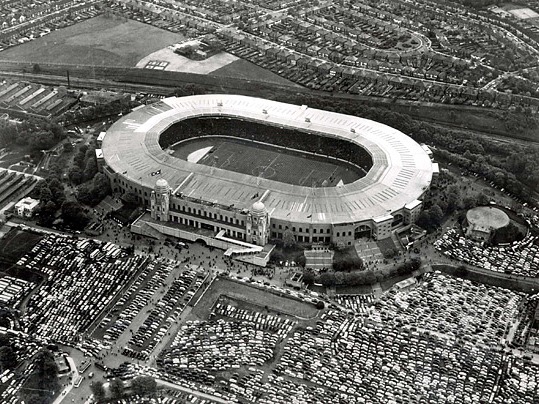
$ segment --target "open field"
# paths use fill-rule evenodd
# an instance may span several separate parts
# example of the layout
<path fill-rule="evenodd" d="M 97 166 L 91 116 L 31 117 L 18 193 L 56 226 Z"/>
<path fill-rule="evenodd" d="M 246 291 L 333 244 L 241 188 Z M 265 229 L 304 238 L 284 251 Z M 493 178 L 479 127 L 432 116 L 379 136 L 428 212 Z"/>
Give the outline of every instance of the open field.
<path fill-rule="evenodd" d="M 199 74 L 208 74 L 237 60 L 237 57 L 225 52 L 221 52 L 206 59 L 202 60 L 193 60 L 175 53 L 169 47 L 159 50 L 148 55 L 139 61 L 136 66 L 140 68 L 149 68 Z M 158 65 L 155 67 L 156 61 Z"/>
<path fill-rule="evenodd" d="M 0 58 L 6 60 L 27 61 L 35 63 L 82 64 L 104 66 L 125 66 L 133 67 L 145 56 L 170 44 L 181 41 L 184 37 L 180 35 L 132 20 L 124 21 L 99 16 L 71 26 L 55 31 L 50 34 L 18 46 L 11 48 L 0 53 Z"/>
<path fill-rule="evenodd" d="M 260 67 L 255 64 L 243 59 L 239 59 L 212 72 L 212 75 L 229 78 L 251 80 L 261 81 L 272 84 L 289 85 L 300 87 L 299 85 L 278 75 L 267 69 Z"/>
<path fill-rule="evenodd" d="M 294 300 L 287 297 L 268 292 L 241 282 L 234 281 L 224 278 L 218 278 L 213 283 L 193 309 L 189 320 L 203 320 L 207 319 L 219 297 L 224 296 L 263 308 L 267 306 L 268 310 L 289 315 L 307 318 L 312 318 L 316 316 L 318 311 L 314 305 L 304 302 Z"/>
<path fill-rule="evenodd" d="M 295 185 L 321 187 L 325 180 L 325 186 L 335 186 L 342 180 L 344 184 L 352 183 L 364 175 L 354 166 L 334 160 L 332 161 L 306 154 L 302 154 L 267 145 L 255 144 L 239 139 L 212 137 L 182 142 L 175 149 L 174 156 L 186 160 L 188 155 L 201 149 L 213 147 L 198 163 L 241 173 L 260 177 Z"/>
<path fill-rule="evenodd" d="M 43 237 L 42 235 L 26 231 L 22 231 L 17 229 L 13 229 L 0 240 L 0 261 L 11 263 L 15 263 L 25 254 L 35 246 Z"/>

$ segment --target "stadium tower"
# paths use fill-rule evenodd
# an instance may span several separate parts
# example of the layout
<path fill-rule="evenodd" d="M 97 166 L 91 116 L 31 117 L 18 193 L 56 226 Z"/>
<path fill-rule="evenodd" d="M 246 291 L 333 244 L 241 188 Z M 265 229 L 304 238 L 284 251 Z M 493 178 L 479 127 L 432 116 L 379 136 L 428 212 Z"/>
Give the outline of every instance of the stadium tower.
<path fill-rule="evenodd" d="M 168 182 L 164 179 L 160 179 L 156 181 L 154 189 L 151 193 L 151 217 L 156 220 L 163 221 L 168 221 L 169 214 L 170 198 L 170 188 Z"/>
<path fill-rule="evenodd" d="M 246 227 L 248 238 L 247 242 L 263 246 L 268 242 L 269 237 L 270 219 L 269 214 L 265 206 L 261 201 L 257 201 L 252 206 L 247 216 Z"/>

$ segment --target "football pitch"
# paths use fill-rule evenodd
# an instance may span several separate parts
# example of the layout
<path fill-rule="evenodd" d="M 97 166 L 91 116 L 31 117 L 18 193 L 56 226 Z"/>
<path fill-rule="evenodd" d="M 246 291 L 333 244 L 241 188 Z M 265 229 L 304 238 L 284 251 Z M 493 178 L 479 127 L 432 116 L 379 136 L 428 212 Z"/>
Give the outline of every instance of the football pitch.
<path fill-rule="evenodd" d="M 284 149 L 277 146 L 255 143 L 237 138 L 217 137 L 208 137 L 183 142 L 174 147 L 174 156 L 184 160 L 192 153 L 205 148 L 212 148 L 197 163 L 231 171 L 255 176 L 289 184 L 311 187 L 329 187 L 338 185 L 341 180 L 343 184 L 351 183 L 364 176 L 365 172 L 351 164 L 326 158 Z"/>

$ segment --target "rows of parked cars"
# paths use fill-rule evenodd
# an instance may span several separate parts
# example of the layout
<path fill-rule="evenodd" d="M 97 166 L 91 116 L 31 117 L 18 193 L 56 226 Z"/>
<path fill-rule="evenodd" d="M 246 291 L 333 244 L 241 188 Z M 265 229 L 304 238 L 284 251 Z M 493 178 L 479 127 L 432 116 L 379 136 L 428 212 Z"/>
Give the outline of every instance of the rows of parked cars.
<path fill-rule="evenodd" d="M 116 303 L 107 316 L 103 318 L 99 325 L 100 329 L 105 329 L 103 339 L 110 342 L 117 340 L 122 333 L 131 326 L 133 320 L 149 303 L 156 291 L 163 287 L 170 274 L 176 267 L 160 259 L 150 262 L 143 268 L 138 278 L 131 284 L 129 288 Z"/>
<path fill-rule="evenodd" d="M 207 274 L 198 269 L 191 269 L 185 268 L 176 277 L 163 297 L 156 303 L 154 308 L 149 313 L 143 323 L 129 341 L 130 346 L 137 348 L 148 357 L 155 347 L 167 334 L 172 324 L 176 322 L 179 316 L 186 306 L 201 286 Z M 173 266 L 173 261 L 169 261 L 168 265 Z"/>
<path fill-rule="evenodd" d="M 78 341 L 81 333 L 87 332 L 92 324 L 137 273 L 141 265 L 145 264 L 146 256 L 129 256 L 126 250 L 114 244 L 97 240 L 86 239 L 50 234 L 42 239 L 24 256 L 19 260 L 18 264 L 46 275 L 46 280 L 36 293 L 29 299 L 25 313 L 21 318 L 21 322 L 24 326 L 24 331 L 42 339 L 72 345 Z"/>
<path fill-rule="evenodd" d="M 457 229 L 450 229 L 439 239 L 434 244 L 435 248 L 439 250 L 447 256 L 467 263 L 476 266 L 496 272 L 504 272 L 510 274 L 535 277 L 539 275 L 539 237 L 528 234 L 523 240 L 514 242 L 506 245 L 490 246 L 484 246 L 479 243 L 469 239 L 460 234 Z"/>
<path fill-rule="evenodd" d="M 508 324 L 519 318 L 524 308 L 526 297 L 525 293 L 511 291 L 507 289 L 479 284 L 458 278 L 449 277 L 438 273 L 430 273 L 425 275 L 425 280 L 414 289 L 408 292 L 391 291 L 389 298 L 380 300 L 375 306 L 377 314 L 383 321 L 397 325 L 413 323 L 418 328 L 439 332 L 451 338 L 460 338 L 473 341 L 489 346 L 495 346 L 502 343 L 506 336 Z"/>

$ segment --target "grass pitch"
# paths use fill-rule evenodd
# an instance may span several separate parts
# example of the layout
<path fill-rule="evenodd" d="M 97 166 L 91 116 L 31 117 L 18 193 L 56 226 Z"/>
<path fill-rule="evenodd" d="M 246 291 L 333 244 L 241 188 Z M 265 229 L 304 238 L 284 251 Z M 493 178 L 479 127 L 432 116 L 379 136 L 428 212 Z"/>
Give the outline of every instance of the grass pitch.
<path fill-rule="evenodd" d="M 298 316 L 302 318 L 313 318 L 319 313 L 313 304 L 299 301 L 283 296 L 278 295 L 241 282 L 237 282 L 226 278 L 217 278 L 213 283 L 198 303 L 194 307 L 192 311 L 190 320 L 195 319 L 204 320 L 208 318 L 217 300 L 222 296 L 257 306 L 262 310 L 266 307 L 268 310 L 292 316 Z"/>
<path fill-rule="evenodd" d="M 186 160 L 188 155 L 194 151 L 212 146 L 211 152 L 205 155 L 198 163 L 240 173 L 256 176 L 290 184 L 310 187 L 335 186 L 342 180 L 344 184 L 351 183 L 366 175 L 354 166 L 339 161 L 316 157 L 312 155 L 285 150 L 276 146 L 253 143 L 240 139 L 235 139 L 215 137 L 192 140 L 178 144 L 175 148 L 174 156 Z"/>
<path fill-rule="evenodd" d="M 102 16 L 98 16 L 65 28 L 57 30 L 52 33 L 21 45 L 16 46 L 0 52 L 0 57 L 5 60 L 25 61 L 35 63 L 79 64 L 84 65 L 134 67 L 140 59 L 153 52 L 184 39 L 181 34 L 174 33 L 139 22 L 131 20 L 120 20 Z"/>

